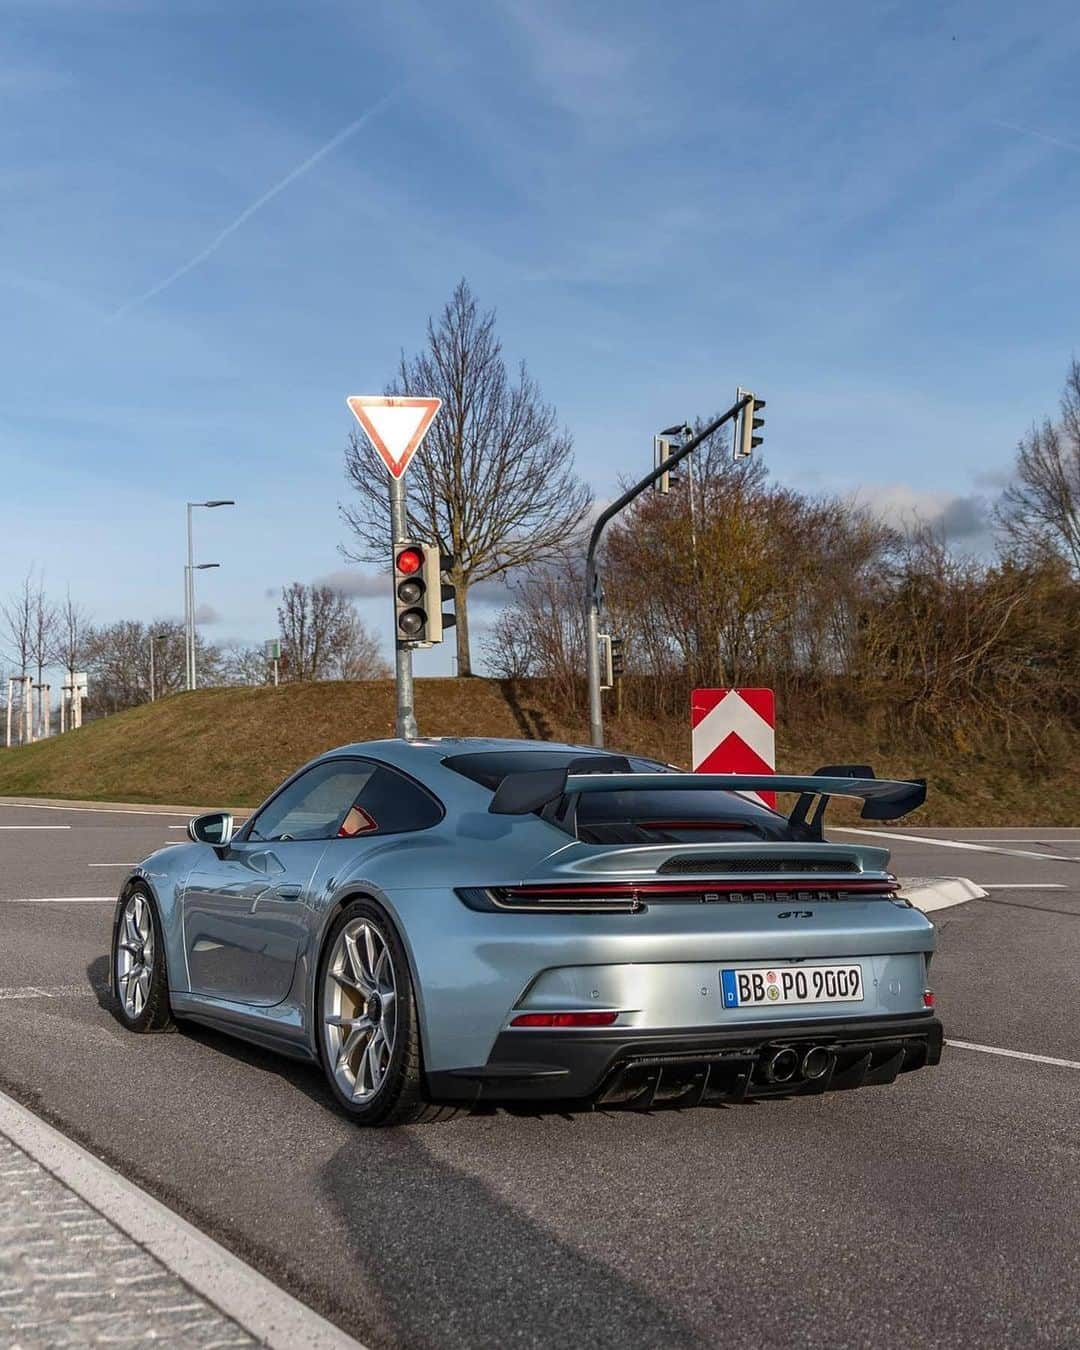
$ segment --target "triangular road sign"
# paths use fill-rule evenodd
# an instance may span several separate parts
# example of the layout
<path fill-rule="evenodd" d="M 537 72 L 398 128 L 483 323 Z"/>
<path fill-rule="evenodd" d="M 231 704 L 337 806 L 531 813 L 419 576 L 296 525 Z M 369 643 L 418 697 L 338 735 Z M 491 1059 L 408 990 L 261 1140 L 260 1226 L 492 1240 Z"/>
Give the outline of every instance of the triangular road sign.
<path fill-rule="evenodd" d="M 349 396 L 346 401 L 372 445 L 394 478 L 401 478 L 413 455 L 422 441 L 441 405 L 441 400 L 433 398 L 384 396 Z"/>

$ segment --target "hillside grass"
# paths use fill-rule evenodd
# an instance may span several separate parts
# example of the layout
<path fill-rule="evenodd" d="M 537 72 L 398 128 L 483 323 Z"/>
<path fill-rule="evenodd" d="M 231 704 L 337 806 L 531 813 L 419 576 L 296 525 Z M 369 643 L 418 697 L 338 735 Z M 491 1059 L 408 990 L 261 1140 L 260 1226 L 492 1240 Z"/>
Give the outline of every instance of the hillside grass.
<path fill-rule="evenodd" d="M 76 732 L 12 750 L 0 750 L 0 796 L 30 796 L 104 801 L 246 806 L 259 803 L 280 780 L 303 762 L 336 745 L 393 736 L 394 697 L 392 680 L 286 685 L 276 688 L 227 688 L 180 694 L 93 722 Z M 925 825 L 1074 825 L 1080 822 L 1080 736 L 1063 729 L 1059 769 L 1041 775 L 1001 744 L 974 748 L 951 745 L 918 753 L 890 743 L 871 728 L 839 720 L 799 725 L 779 720 L 778 765 L 786 771 L 809 771 L 825 763 L 869 762 L 880 776 L 926 776 L 931 784 L 928 803 L 912 820 Z M 587 741 L 584 717 L 547 706 L 541 686 L 516 687 L 498 680 L 445 678 L 416 681 L 416 709 L 419 728 L 427 736 L 484 735 Z M 651 755 L 689 767 L 689 720 L 649 720 L 627 717 L 606 722 L 608 746 Z M 852 814 L 841 806 L 832 818 L 841 821 Z"/>

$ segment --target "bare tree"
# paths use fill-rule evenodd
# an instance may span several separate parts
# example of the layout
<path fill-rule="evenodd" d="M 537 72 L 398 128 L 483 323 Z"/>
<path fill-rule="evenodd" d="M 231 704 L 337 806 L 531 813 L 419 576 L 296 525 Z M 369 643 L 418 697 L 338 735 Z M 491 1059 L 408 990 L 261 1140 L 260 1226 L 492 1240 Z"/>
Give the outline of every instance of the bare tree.
<path fill-rule="evenodd" d="M 32 597 L 30 640 L 31 644 L 31 656 L 36 670 L 37 712 L 35 736 L 48 735 L 44 702 L 43 675 L 52 658 L 53 644 L 57 626 L 57 610 L 47 600 L 40 576 Z"/>
<path fill-rule="evenodd" d="M 154 685 L 157 698 L 184 689 L 186 670 L 184 626 L 177 621 L 169 620 L 145 624 L 138 621 L 126 620 L 87 630 L 83 651 L 90 682 L 87 709 L 88 715 L 116 712 L 150 700 L 150 646 L 154 641 Z M 204 643 L 197 632 L 196 639 L 200 677 L 207 686 L 221 683 L 222 658 L 218 648 Z"/>
<path fill-rule="evenodd" d="M 359 679 L 381 677 L 389 671 L 379 655 L 377 640 L 369 633 L 349 599 L 331 587 L 294 582 L 282 590 L 282 603 L 277 607 L 282 644 L 281 675 L 286 681 L 302 681 L 335 678 Z"/>
<path fill-rule="evenodd" d="M 1066 559 L 1075 576 L 1080 576 L 1080 361 L 1072 360 L 1061 402 L 1061 418 L 1057 424 L 1048 419 L 1034 428 L 1018 447 L 1014 481 L 1004 490 L 996 515 L 1007 537 L 1023 558 L 1055 553 Z"/>
<path fill-rule="evenodd" d="M 24 578 L 20 590 L 0 606 L 7 640 L 20 674 L 25 676 L 29 671 L 33 647 L 34 584 L 33 572 L 29 571 Z"/>
<path fill-rule="evenodd" d="M 429 319 L 426 349 L 411 358 L 403 354 L 390 394 L 438 396 L 443 406 L 408 471 L 406 482 L 409 528 L 416 538 L 435 543 L 454 560 L 448 575 L 455 591 L 458 674 L 472 674 L 467 593 L 471 585 L 518 567 L 554 558 L 579 529 L 591 505 L 591 492 L 574 474 L 570 433 L 559 429 L 555 409 L 544 403 L 523 362 L 512 380 L 508 375 L 495 329 L 495 311 L 481 314 L 465 279 L 461 280 L 436 324 Z M 370 449 L 355 432 L 346 451 L 346 473 L 358 496 L 352 505 L 342 505 L 342 515 L 356 535 L 355 551 L 344 551 L 355 560 L 387 562 L 390 550 L 387 478 L 374 471 Z"/>
<path fill-rule="evenodd" d="M 73 601 L 69 588 L 64 602 L 57 611 L 51 655 L 51 660 L 63 668 L 66 680 L 70 678 L 83 661 L 89 626 L 88 614 L 78 603 Z"/>

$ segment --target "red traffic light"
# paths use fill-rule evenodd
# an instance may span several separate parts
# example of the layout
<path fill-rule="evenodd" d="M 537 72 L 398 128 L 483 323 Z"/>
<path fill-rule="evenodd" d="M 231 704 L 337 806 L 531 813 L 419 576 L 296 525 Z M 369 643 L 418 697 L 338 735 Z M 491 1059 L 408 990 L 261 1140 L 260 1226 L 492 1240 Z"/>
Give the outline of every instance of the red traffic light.
<path fill-rule="evenodd" d="M 423 554 L 417 549 L 410 547 L 402 550 L 397 556 L 395 562 L 396 569 L 400 574 L 411 575 L 419 571 L 423 565 Z"/>

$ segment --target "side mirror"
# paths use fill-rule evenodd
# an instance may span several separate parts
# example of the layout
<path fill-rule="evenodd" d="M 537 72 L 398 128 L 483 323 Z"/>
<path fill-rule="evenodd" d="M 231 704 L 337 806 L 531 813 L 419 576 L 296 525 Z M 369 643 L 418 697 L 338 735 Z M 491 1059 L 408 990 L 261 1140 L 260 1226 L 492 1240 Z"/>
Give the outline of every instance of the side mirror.
<path fill-rule="evenodd" d="M 215 812 L 205 814 L 195 818 L 189 822 L 187 829 L 189 837 L 192 841 L 207 844 L 217 848 L 224 848 L 229 844 L 233 835 L 233 816 L 227 812 Z"/>

